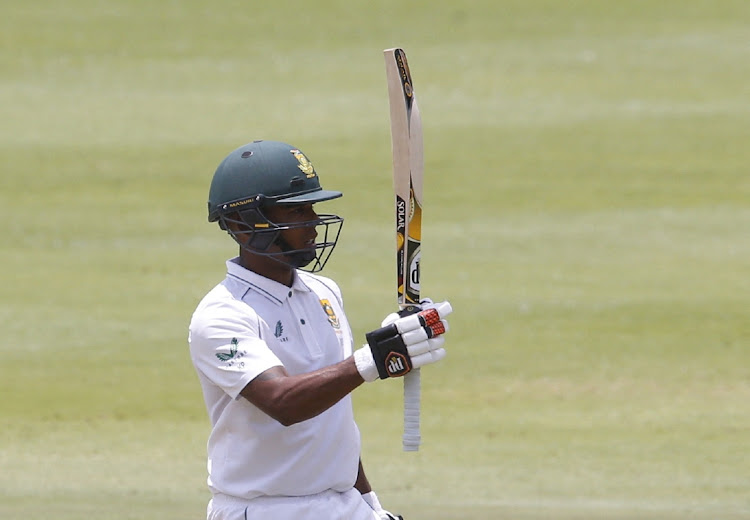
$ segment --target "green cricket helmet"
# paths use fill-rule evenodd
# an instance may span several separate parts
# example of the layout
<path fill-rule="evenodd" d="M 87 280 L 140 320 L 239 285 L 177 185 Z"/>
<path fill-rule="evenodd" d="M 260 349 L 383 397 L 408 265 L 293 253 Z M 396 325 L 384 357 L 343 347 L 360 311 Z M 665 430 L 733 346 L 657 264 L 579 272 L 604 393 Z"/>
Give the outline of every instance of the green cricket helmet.
<path fill-rule="evenodd" d="M 289 224 L 272 222 L 265 216 L 264 209 L 272 206 L 312 204 L 341 197 L 341 192 L 322 189 L 314 166 L 299 149 L 283 142 L 259 140 L 247 144 L 236 149 L 223 159 L 213 175 L 208 198 L 208 221 L 217 223 L 243 248 L 255 254 L 271 256 L 296 268 L 302 268 L 315 261 L 313 265 L 305 270 L 316 272 L 323 268 L 335 247 L 344 219 L 334 214 L 319 214 L 317 220 Z M 322 240 L 317 241 L 313 249 L 292 249 L 280 234 L 286 229 L 323 226 Z"/>

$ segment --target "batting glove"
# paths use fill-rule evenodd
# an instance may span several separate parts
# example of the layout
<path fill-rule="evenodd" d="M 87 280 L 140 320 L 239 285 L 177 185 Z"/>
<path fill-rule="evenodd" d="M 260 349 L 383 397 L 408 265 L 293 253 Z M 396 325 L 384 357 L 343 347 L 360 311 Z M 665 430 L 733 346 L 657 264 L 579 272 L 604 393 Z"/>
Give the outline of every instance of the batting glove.
<path fill-rule="evenodd" d="M 370 492 L 362 495 L 363 498 L 371 508 L 379 515 L 381 520 L 404 520 L 402 516 L 393 514 L 383 509 L 379 501 L 377 496 L 374 491 L 370 491 Z"/>
<path fill-rule="evenodd" d="M 448 329 L 448 323 L 444 318 L 453 311 L 449 302 L 445 301 L 437 304 L 431 304 L 431 308 L 406 316 L 400 317 L 395 313 L 386 317 L 381 328 L 366 334 L 368 344 L 354 353 L 354 357 L 357 368 L 364 380 L 370 382 L 378 378 L 401 377 L 416 368 L 436 362 L 444 358 L 446 353 L 443 347 L 444 341 L 443 335 Z"/>
<path fill-rule="evenodd" d="M 391 313 L 385 317 L 380 326 L 384 327 L 394 322 L 398 319 L 418 312 L 424 310 L 436 308 L 436 306 L 447 302 L 443 302 L 436 304 L 429 298 L 420 299 L 419 305 L 412 305 L 401 311 Z"/>

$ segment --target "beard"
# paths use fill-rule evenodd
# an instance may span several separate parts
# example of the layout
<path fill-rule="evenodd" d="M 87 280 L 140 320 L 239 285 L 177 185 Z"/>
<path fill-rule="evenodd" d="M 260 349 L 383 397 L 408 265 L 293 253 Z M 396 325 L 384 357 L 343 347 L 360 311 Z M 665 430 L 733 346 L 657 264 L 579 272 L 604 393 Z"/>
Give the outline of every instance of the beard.
<path fill-rule="evenodd" d="M 310 249 L 308 250 L 303 250 L 287 253 L 285 256 L 289 259 L 288 262 L 292 267 L 297 268 L 305 267 L 306 266 L 316 259 L 316 249 Z"/>
<path fill-rule="evenodd" d="M 299 250 L 293 250 L 291 246 L 280 235 L 275 242 L 281 249 L 284 253 L 284 256 L 288 259 L 287 263 L 295 268 L 300 268 L 306 266 L 316 259 L 317 253 L 317 248 L 312 248 Z"/>

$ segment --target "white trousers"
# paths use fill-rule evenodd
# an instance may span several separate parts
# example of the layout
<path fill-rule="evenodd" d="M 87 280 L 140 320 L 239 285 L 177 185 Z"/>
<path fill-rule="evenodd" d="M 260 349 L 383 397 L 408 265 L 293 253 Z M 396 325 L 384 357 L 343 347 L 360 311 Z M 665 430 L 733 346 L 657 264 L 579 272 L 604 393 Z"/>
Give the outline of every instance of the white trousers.
<path fill-rule="evenodd" d="M 374 512 L 364 500 L 358 490 L 352 489 L 343 493 L 330 490 L 318 494 L 299 497 L 259 497 L 255 499 L 249 500 L 218 494 L 213 496 L 208 505 L 207 512 L 207 520 L 379 520 L 379 516 Z"/>

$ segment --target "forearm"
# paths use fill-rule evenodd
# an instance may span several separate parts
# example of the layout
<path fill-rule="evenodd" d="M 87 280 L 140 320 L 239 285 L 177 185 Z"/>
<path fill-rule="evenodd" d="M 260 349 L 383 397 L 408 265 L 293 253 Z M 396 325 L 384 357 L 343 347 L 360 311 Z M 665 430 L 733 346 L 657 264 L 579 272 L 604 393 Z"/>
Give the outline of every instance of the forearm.
<path fill-rule="evenodd" d="M 339 363 L 308 373 L 290 376 L 280 367 L 266 371 L 247 385 L 241 394 L 260 409 L 281 423 L 287 426 L 313 418 L 331 407 L 364 382 L 356 367 L 354 361 L 351 357 Z"/>

